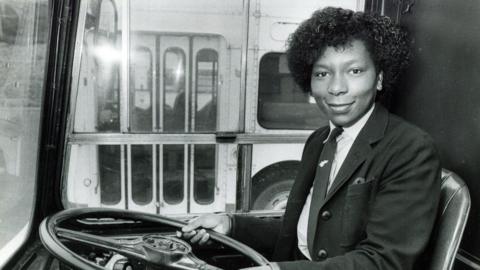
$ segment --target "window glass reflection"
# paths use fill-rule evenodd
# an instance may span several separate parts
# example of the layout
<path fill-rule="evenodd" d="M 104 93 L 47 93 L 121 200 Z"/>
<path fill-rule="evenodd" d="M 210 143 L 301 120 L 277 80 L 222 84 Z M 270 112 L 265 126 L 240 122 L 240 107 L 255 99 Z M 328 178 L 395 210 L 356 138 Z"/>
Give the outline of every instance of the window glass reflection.
<path fill-rule="evenodd" d="M 46 59 L 48 47 L 46 42 L 50 28 L 49 9 L 48 1 L 40 0 L 36 1 L 0 1 L 0 184 L 0 268 L 2 268 L 25 239 L 29 230 L 35 198 L 35 184 L 37 175 L 38 151 L 42 105 L 42 100 L 44 93 Z"/>
<path fill-rule="evenodd" d="M 93 40 L 87 44 L 85 60 L 84 64 L 88 66 L 94 65 L 93 76 L 89 76 L 91 71 L 87 70 L 83 82 L 85 87 L 93 87 L 98 110 L 97 117 L 97 124 L 96 128 L 98 131 L 111 132 L 119 131 L 120 127 L 119 113 L 120 67 L 120 37 L 118 33 L 118 15 L 114 1 L 100 1 L 100 9 L 98 19 L 98 26 L 91 29 L 86 29 L 86 38 L 93 34 Z M 89 3 L 92 6 L 98 4 L 94 0 Z M 88 51 L 88 46 L 93 47 L 92 51 Z M 88 127 L 86 131 L 91 131 L 92 127 Z M 88 97 L 88 102 L 91 102 L 92 97 Z M 94 122 L 89 119 L 85 119 L 89 122 Z M 84 106 L 81 102 L 78 106 Z M 96 10 L 93 6 L 91 10 Z"/>
<path fill-rule="evenodd" d="M 118 66 L 106 66 L 102 63 L 98 63 L 97 68 L 99 78 L 96 85 L 95 90 L 98 111 L 97 118 L 97 123 L 96 130 L 103 132 L 117 132 L 120 130 L 119 107 L 119 71 Z M 88 127 L 85 131 L 89 131 L 96 127 Z M 80 103 L 76 106 L 82 106 Z"/>
<path fill-rule="evenodd" d="M 163 78 L 164 100 L 164 132 L 174 132 L 185 131 L 186 94 L 185 68 L 185 54 L 181 48 L 169 48 L 164 55 L 164 74 Z"/>
<path fill-rule="evenodd" d="M 163 193 L 164 201 L 170 204 L 178 204 L 183 200 L 184 196 L 184 181 L 185 177 L 184 170 L 185 160 L 184 145 L 163 145 Z"/>
<path fill-rule="evenodd" d="M 120 78 L 121 35 L 118 30 L 118 14 L 114 1 L 88 1 L 88 8 L 89 15 L 86 21 L 85 26 L 79 77 L 77 87 L 74 130 L 77 132 L 91 132 L 95 131 L 106 132 L 118 132 L 120 128 L 119 102 Z"/>
<path fill-rule="evenodd" d="M 130 120 L 131 122 L 130 126 L 132 131 L 152 131 L 152 54 L 149 48 L 141 47 L 136 49 L 132 56 L 132 60 L 130 72 L 130 110 L 131 116 Z"/>
<path fill-rule="evenodd" d="M 195 96 L 196 94 L 195 115 L 195 131 L 214 131 L 216 128 L 216 109 L 218 85 L 218 54 L 215 50 L 209 49 L 203 49 L 198 52 L 196 59 L 196 89 Z"/>

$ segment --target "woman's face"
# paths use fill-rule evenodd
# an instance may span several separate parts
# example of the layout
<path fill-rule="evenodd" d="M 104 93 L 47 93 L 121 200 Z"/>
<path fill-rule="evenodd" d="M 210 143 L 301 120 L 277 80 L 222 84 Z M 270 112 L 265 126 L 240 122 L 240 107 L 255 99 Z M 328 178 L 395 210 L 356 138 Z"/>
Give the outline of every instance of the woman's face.
<path fill-rule="evenodd" d="M 383 74 L 380 72 L 377 74 L 373 61 L 363 42 L 359 40 L 355 40 L 341 48 L 327 47 L 324 52 L 313 65 L 311 79 L 311 84 L 312 94 L 321 110 L 325 112 L 330 121 L 337 126 L 348 127 L 352 125 L 358 120 L 370 109 L 374 102 L 377 90 L 381 90 L 381 86 Z"/>

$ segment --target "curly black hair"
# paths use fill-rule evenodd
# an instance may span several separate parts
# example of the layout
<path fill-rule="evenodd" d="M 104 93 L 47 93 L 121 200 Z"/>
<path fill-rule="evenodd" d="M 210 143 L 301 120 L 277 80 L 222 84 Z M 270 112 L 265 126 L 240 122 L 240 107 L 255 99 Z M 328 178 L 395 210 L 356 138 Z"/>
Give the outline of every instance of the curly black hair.
<path fill-rule="evenodd" d="M 311 92 L 310 80 L 313 64 L 324 52 L 327 46 L 336 48 L 347 46 L 354 40 L 359 40 L 363 41 L 372 58 L 377 72 L 383 71 L 383 86 L 385 91 L 381 91 L 379 94 L 390 92 L 398 78 L 408 64 L 411 57 L 410 40 L 406 31 L 385 16 L 375 15 L 362 12 L 356 12 L 340 8 L 327 7 L 314 12 L 312 16 L 301 24 L 289 38 L 287 42 L 287 52 L 288 66 L 295 81 L 305 92 Z"/>

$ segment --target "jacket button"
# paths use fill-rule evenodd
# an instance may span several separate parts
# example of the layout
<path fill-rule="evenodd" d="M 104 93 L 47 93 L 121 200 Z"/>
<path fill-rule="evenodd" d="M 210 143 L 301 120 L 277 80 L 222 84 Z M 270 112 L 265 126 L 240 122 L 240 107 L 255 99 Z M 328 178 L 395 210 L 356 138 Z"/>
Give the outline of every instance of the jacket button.
<path fill-rule="evenodd" d="M 331 212 L 327 210 L 328 211 L 323 211 L 321 214 L 321 218 L 324 220 L 326 220 L 330 219 L 332 215 L 331 216 Z"/>
<path fill-rule="evenodd" d="M 321 259 L 326 259 L 328 255 L 327 251 L 324 249 L 320 249 L 318 252 L 318 257 Z"/>

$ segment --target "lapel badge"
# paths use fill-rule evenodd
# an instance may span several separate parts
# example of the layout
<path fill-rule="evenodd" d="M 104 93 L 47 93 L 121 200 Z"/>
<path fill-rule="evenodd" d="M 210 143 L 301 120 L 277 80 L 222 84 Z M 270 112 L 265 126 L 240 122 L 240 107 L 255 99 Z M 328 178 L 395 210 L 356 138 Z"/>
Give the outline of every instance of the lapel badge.
<path fill-rule="evenodd" d="M 353 183 L 354 184 L 361 184 L 365 183 L 365 178 L 359 177 L 355 179 Z"/>
<path fill-rule="evenodd" d="M 328 160 L 324 160 L 320 162 L 319 165 L 322 169 L 328 162 Z"/>

